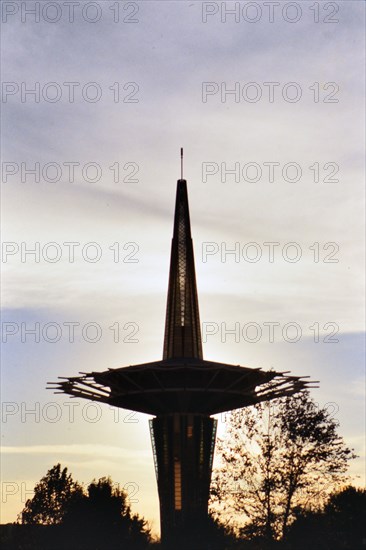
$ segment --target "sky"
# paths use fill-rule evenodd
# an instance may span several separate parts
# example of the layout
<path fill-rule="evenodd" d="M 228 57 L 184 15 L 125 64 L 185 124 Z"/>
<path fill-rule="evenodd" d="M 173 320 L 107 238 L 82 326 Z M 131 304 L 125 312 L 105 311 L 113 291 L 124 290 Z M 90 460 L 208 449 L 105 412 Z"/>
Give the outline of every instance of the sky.
<path fill-rule="evenodd" d="M 58 461 L 82 484 L 108 475 L 129 493 L 133 510 L 147 517 L 155 533 L 159 531 L 158 501 L 147 416 L 56 395 L 45 389 L 48 381 L 86 371 L 98 371 L 161 359 L 176 182 L 180 174 L 179 148 L 185 147 L 184 173 L 188 186 L 205 359 L 308 375 L 321 383 L 311 394 L 319 406 L 326 406 L 340 423 L 340 433 L 359 456 L 349 469 L 356 484 L 363 484 L 365 469 L 364 428 L 364 149 L 364 75 L 364 2 L 215 2 L 146 0 L 135 2 L 18 2 L 2 2 L 2 329 L 2 523 L 14 521 L 38 480 Z M 219 417 L 219 434 L 225 431 L 225 417 Z"/>

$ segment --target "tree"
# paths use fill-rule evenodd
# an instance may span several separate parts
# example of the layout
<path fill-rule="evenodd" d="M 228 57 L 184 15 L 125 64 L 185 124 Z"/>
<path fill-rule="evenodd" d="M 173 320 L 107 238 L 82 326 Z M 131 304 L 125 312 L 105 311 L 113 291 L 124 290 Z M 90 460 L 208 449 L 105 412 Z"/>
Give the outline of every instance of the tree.
<path fill-rule="evenodd" d="M 28 539 L 25 548 L 62 550 L 72 548 L 79 550 L 115 550 L 123 548 L 138 550 L 146 548 L 151 538 L 150 531 L 147 527 L 147 522 L 136 514 L 132 514 L 131 509 L 127 501 L 127 493 L 114 484 L 109 476 L 92 481 L 85 492 L 79 484 L 73 480 L 71 474 L 67 474 L 67 468 L 62 469 L 60 463 L 51 468 L 36 486 L 33 498 L 28 500 L 20 516 L 21 524 L 27 524 L 28 532 L 18 531 L 20 539 L 15 542 L 23 548 L 23 534 Z"/>
<path fill-rule="evenodd" d="M 285 537 L 289 525 L 294 519 L 294 509 L 322 503 L 329 492 L 346 480 L 347 462 L 355 456 L 337 433 L 338 424 L 325 409 L 319 409 L 306 391 L 296 395 L 234 411 L 230 414 L 224 438 L 218 440 L 217 450 L 221 465 L 214 471 L 212 487 L 212 508 L 219 517 L 227 517 L 239 528 L 244 515 L 247 523 L 239 529 L 242 535 L 254 539 L 258 537 L 273 541 Z"/>
<path fill-rule="evenodd" d="M 150 532 L 147 528 L 147 522 L 136 514 L 132 515 L 130 507 L 127 502 L 127 494 L 117 486 L 114 485 L 110 477 L 102 477 L 98 481 L 93 480 L 88 487 L 87 494 L 81 501 L 74 500 L 66 514 L 64 520 L 65 528 L 69 534 L 78 550 L 94 548 L 107 548 L 111 550 L 121 548 L 123 544 L 128 544 L 128 548 L 144 548 L 150 540 Z"/>
<path fill-rule="evenodd" d="M 20 517 L 22 524 L 34 524 L 53 525 L 61 523 L 68 508 L 73 500 L 77 500 L 83 497 L 83 489 L 77 482 L 73 481 L 71 474 L 67 474 L 67 468 L 61 469 L 61 465 L 58 463 L 50 469 L 35 487 L 33 498 L 26 501 L 25 507 L 21 513 Z"/>
<path fill-rule="evenodd" d="M 290 550 L 306 550 L 311 547 L 320 550 L 341 550 L 345 549 L 360 550 L 365 549 L 366 529 L 364 518 L 366 513 L 366 490 L 348 486 L 339 492 L 333 493 L 326 504 L 320 510 L 299 510 L 293 523 L 289 529 L 286 548 Z"/>
<path fill-rule="evenodd" d="M 110 528 L 120 523 L 124 519 L 129 520 L 131 516 L 130 508 L 127 504 L 126 493 L 122 491 L 117 487 L 113 487 L 113 481 L 108 477 L 102 477 L 98 481 L 94 480 L 88 485 L 87 494 L 84 494 L 81 500 L 74 499 L 66 511 L 64 518 L 64 523 L 69 525 L 72 523 L 76 525 L 89 524 L 94 528 L 101 529 Z"/>

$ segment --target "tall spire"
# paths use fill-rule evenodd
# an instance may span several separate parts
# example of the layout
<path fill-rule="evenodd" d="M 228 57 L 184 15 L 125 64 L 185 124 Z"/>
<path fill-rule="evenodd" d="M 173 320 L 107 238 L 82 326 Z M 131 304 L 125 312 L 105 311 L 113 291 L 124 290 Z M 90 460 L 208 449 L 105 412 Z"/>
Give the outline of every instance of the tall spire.
<path fill-rule="evenodd" d="M 187 182 L 183 178 L 183 151 L 181 147 L 181 178 L 177 183 L 175 212 L 173 236 L 171 250 L 171 256 L 165 330 L 163 359 L 188 357 L 203 359 L 199 312 L 195 271 L 193 245 L 191 235 L 187 187 Z"/>

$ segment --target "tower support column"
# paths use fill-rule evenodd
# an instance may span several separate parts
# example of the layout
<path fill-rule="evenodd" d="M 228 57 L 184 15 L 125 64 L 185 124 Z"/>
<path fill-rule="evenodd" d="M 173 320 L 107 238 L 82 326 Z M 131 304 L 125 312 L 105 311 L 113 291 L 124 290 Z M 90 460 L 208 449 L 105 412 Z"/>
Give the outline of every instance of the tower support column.
<path fill-rule="evenodd" d="M 162 415 L 150 420 L 150 425 L 160 504 L 161 532 L 161 539 L 164 548 L 195 548 L 192 543 L 199 548 L 200 540 L 204 535 L 208 516 L 208 504 L 217 421 L 206 415 L 174 413 L 176 414 Z"/>

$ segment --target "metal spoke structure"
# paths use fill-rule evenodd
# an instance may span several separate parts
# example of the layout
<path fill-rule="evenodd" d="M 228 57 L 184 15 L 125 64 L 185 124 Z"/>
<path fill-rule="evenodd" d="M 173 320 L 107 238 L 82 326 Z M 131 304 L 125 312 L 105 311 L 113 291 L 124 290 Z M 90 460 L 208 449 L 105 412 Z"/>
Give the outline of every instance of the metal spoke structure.
<path fill-rule="evenodd" d="M 211 415 L 255 404 L 267 400 L 291 395 L 313 386 L 314 382 L 307 381 L 305 377 L 292 376 L 287 372 L 265 371 L 260 369 L 203 360 L 198 300 L 186 181 L 182 177 L 177 183 L 177 188 L 167 303 L 163 356 L 163 360 L 99 372 L 81 373 L 77 377 L 61 378 L 49 387 L 57 393 L 66 393 L 72 397 L 92 400 L 155 416 L 149 422 L 160 503 L 161 539 L 164 548 L 204 548 L 204 531 L 208 513 L 208 503 L 217 421 Z"/>

